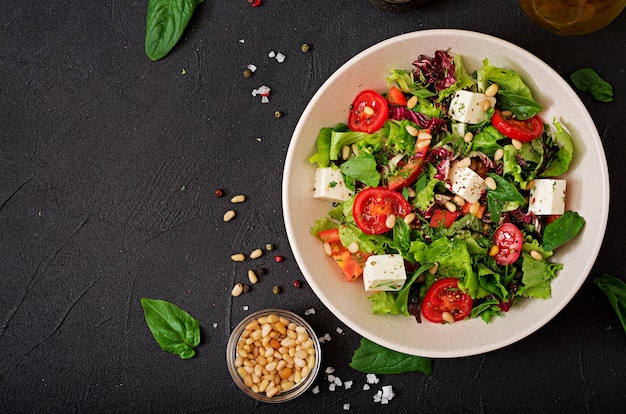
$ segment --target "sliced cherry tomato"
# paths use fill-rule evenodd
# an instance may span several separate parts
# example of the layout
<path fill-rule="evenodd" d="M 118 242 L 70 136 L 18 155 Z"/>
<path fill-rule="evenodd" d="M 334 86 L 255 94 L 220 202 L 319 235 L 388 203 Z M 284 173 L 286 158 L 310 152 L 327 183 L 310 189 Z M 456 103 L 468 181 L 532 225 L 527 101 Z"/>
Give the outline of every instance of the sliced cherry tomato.
<path fill-rule="evenodd" d="M 422 172 L 424 165 L 424 160 L 429 149 L 429 145 L 422 148 L 416 148 L 414 153 L 406 164 L 399 170 L 397 174 L 389 178 L 388 187 L 391 190 L 395 190 L 403 188 L 414 183 Z M 426 129 L 422 131 L 430 133 L 430 129 Z"/>
<path fill-rule="evenodd" d="M 366 90 L 359 93 L 354 100 L 351 106 L 348 121 L 348 126 L 352 131 L 372 133 L 380 129 L 388 118 L 389 110 L 387 101 L 383 96 L 376 92 L 371 90 Z"/>
<path fill-rule="evenodd" d="M 447 322 L 444 318 L 443 313 L 448 312 L 456 322 L 464 319 L 469 316 L 473 305 L 473 300 L 469 295 L 462 292 L 458 286 L 458 279 L 454 278 L 446 278 L 437 281 L 429 288 L 426 294 L 421 308 L 424 318 L 435 323 L 442 323 Z"/>
<path fill-rule="evenodd" d="M 401 106 L 406 106 L 407 104 L 407 100 L 405 96 L 402 92 L 401 90 L 394 86 L 391 86 L 388 91 L 387 96 L 387 101 L 388 101 L 390 105 Z"/>
<path fill-rule="evenodd" d="M 446 228 L 449 228 L 456 220 L 462 213 L 458 211 L 452 212 L 446 209 L 437 209 L 433 211 L 433 214 L 430 221 L 430 227 L 441 227 L 442 225 Z"/>
<path fill-rule="evenodd" d="M 529 142 L 541 136 L 543 129 L 543 123 L 540 118 L 536 115 L 528 119 L 524 120 L 503 117 L 502 112 L 496 108 L 491 120 L 492 125 L 501 133 L 510 138 L 523 142 Z"/>
<path fill-rule="evenodd" d="M 384 187 L 371 187 L 361 191 L 356 195 L 353 206 L 353 216 L 358 227 L 366 234 L 381 234 L 390 230 L 386 222 L 388 217 L 392 214 L 399 218 L 403 218 L 411 212 L 411 205 L 399 192 L 388 189 Z"/>
<path fill-rule="evenodd" d="M 369 255 L 361 251 L 353 253 L 343 246 L 340 240 L 339 232 L 339 228 L 335 228 L 322 231 L 317 234 L 323 243 L 329 243 L 330 246 L 331 256 L 339 266 L 345 278 L 351 282 L 359 278 L 363 273 L 363 267 Z"/>
<path fill-rule="evenodd" d="M 499 249 L 498 253 L 493 257 L 499 265 L 506 265 L 514 263 L 519 257 L 521 253 L 523 244 L 523 236 L 520 230 L 513 223 L 504 223 L 498 228 L 494 234 L 494 240 L 495 244 Z"/>

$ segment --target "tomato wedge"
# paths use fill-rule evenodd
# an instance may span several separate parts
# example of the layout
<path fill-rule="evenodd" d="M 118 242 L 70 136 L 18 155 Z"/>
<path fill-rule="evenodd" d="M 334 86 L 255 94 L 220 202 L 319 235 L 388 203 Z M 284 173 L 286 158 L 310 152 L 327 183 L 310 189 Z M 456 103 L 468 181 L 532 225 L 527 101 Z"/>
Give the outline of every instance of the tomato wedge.
<path fill-rule="evenodd" d="M 352 131 L 372 133 L 380 129 L 388 118 L 389 110 L 387 100 L 380 94 L 371 90 L 364 90 L 358 94 L 351 105 L 348 121 L 348 126 Z"/>
<path fill-rule="evenodd" d="M 391 86 L 388 91 L 387 94 L 387 100 L 390 105 L 401 106 L 406 106 L 407 104 L 407 100 L 405 96 L 402 92 L 401 90 L 394 86 Z"/>
<path fill-rule="evenodd" d="M 469 295 L 462 292 L 458 286 L 458 279 L 454 278 L 445 278 L 437 281 L 429 288 L 426 294 L 421 308 L 424 318 L 435 323 L 441 323 L 450 322 L 447 315 L 444 319 L 444 312 L 447 312 L 456 321 L 462 320 L 469 316 L 473 305 L 473 300 Z"/>
<path fill-rule="evenodd" d="M 398 218 L 403 218 L 411 212 L 411 205 L 399 192 L 388 189 L 384 187 L 370 187 L 361 191 L 356 195 L 353 206 L 353 216 L 356 224 L 365 234 L 382 234 L 392 229 L 387 226 L 387 218 L 392 214 Z"/>
<path fill-rule="evenodd" d="M 415 149 L 414 153 L 406 164 L 399 170 L 397 174 L 389 178 L 388 187 L 391 190 L 401 189 L 414 183 L 422 172 L 424 165 L 424 161 L 429 149 L 429 144 L 424 147 Z M 430 133 L 430 129 L 425 129 L 424 132 Z"/>
<path fill-rule="evenodd" d="M 522 120 L 503 117 L 500 109 L 496 109 L 491 119 L 492 125 L 501 133 L 510 138 L 515 139 L 521 142 L 529 142 L 541 136 L 543 129 L 543 123 L 540 118 L 536 115 L 526 120 Z"/>
<path fill-rule="evenodd" d="M 431 227 L 441 227 L 442 225 L 446 228 L 449 228 L 456 220 L 462 213 L 458 211 L 452 212 L 446 209 L 435 209 L 431 217 L 430 224 Z"/>
<path fill-rule="evenodd" d="M 523 236 L 520 230 L 513 223 L 504 223 L 498 228 L 494 234 L 494 243 L 499 249 L 498 253 L 494 256 L 496 263 L 503 266 L 514 263 L 519 257 L 521 253 L 523 244 Z"/>
<path fill-rule="evenodd" d="M 340 240 L 338 228 L 320 231 L 318 235 L 322 242 L 330 244 L 330 255 L 340 268 L 346 280 L 352 282 L 358 279 L 363 273 L 363 267 L 367 259 L 370 255 L 360 251 L 353 253 L 343 246 Z"/>

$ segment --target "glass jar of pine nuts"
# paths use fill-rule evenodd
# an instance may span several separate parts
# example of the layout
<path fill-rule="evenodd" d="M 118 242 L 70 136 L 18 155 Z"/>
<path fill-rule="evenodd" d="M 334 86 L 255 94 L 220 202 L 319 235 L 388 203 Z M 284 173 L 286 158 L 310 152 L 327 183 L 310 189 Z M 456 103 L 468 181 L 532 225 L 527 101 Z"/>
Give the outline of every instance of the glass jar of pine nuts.
<path fill-rule="evenodd" d="M 228 369 L 235 383 L 246 394 L 259 401 L 270 403 L 277 403 L 291 400 L 305 393 L 313 383 L 321 368 L 321 346 L 318 338 L 309 324 L 297 314 L 286 310 L 266 309 L 251 314 L 241 321 L 234 329 L 229 339 L 226 352 Z"/>

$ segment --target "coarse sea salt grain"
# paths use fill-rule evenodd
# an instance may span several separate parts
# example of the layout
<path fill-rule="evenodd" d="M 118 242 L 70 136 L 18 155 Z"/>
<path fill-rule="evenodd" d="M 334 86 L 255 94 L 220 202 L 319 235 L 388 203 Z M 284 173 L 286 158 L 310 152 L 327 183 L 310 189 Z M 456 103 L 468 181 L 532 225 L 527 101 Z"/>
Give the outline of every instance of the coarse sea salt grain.
<path fill-rule="evenodd" d="M 312 393 L 314 394 L 318 394 L 320 390 L 319 387 L 319 385 L 317 385 L 312 389 Z"/>
<path fill-rule="evenodd" d="M 330 373 L 327 377 L 327 380 L 332 383 L 333 381 L 334 383 L 335 376 L 331 374 Z"/>
<path fill-rule="evenodd" d="M 247 64 L 247 68 L 252 72 L 255 72 L 257 70 L 257 66 L 253 65 L 254 64 L 249 64 L 248 66 Z"/>
<path fill-rule="evenodd" d="M 305 310 L 304 314 L 307 315 L 315 314 L 315 309 L 311 308 L 306 310 Z"/>
<path fill-rule="evenodd" d="M 339 327 L 337 327 L 336 330 L 337 333 L 342 334 L 343 332 L 343 330 Z"/>
<path fill-rule="evenodd" d="M 285 55 L 279 52 L 279 53 L 276 54 L 276 59 L 279 63 L 283 63 L 286 57 Z"/>
<path fill-rule="evenodd" d="M 250 308 L 246 305 L 244 305 L 243 308 L 244 311 L 246 311 Z"/>
<path fill-rule="evenodd" d="M 353 383 L 352 379 L 347 381 L 343 381 L 345 382 L 343 384 L 345 389 L 350 389 L 352 387 Z"/>
<path fill-rule="evenodd" d="M 270 58 L 274 58 L 276 55 L 275 51 L 270 51 L 268 54 L 268 55 Z"/>
<path fill-rule="evenodd" d="M 213 323 L 213 327 L 216 328 L 218 327 L 218 324 L 217 323 Z"/>
<path fill-rule="evenodd" d="M 363 386 L 363 390 L 369 390 L 370 388 L 371 387 L 367 384 L 364 384 Z"/>
<path fill-rule="evenodd" d="M 329 391 L 335 391 L 335 389 L 336 385 L 334 383 L 330 383 L 332 384 L 329 384 Z"/>
<path fill-rule="evenodd" d="M 339 377 L 335 377 L 333 383 L 334 381 L 334 384 L 338 386 L 342 386 L 343 385 L 342 381 Z"/>
<path fill-rule="evenodd" d="M 377 384 L 379 381 L 378 377 L 374 374 L 367 374 L 366 376 L 366 380 L 368 384 Z"/>
<path fill-rule="evenodd" d="M 343 409 L 347 411 L 348 410 L 350 409 L 350 405 L 349 403 L 345 403 L 343 406 Z"/>
<path fill-rule="evenodd" d="M 330 374 L 331 374 L 336 370 L 332 367 L 327 367 L 325 371 L 325 373 Z"/>

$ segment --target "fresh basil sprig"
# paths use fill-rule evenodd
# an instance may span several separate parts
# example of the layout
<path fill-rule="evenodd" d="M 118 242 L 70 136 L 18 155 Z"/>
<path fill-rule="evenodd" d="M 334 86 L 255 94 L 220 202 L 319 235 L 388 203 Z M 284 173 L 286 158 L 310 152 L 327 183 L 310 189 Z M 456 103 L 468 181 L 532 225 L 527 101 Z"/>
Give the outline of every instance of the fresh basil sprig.
<path fill-rule="evenodd" d="M 203 0 L 149 0 L 148 5 L 146 24 L 145 49 L 146 55 L 153 61 L 159 60 L 167 55 L 176 44 L 182 35 L 196 8 Z"/>
<path fill-rule="evenodd" d="M 432 373 L 432 364 L 430 359 L 406 354 L 391 350 L 381 346 L 363 337 L 360 342 L 360 347 L 354 352 L 352 360 L 348 366 L 360 372 L 375 374 L 398 374 L 416 371 L 429 375 Z"/>
<path fill-rule="evenodd" d="M 603 102 L 609 102 L 613 101 L 613 90 L 612 85 L 603 79 L 591 68 L 583 68 L 575 71 L 570 75 L 570 78 L 576 87 L 583 92 L 587 92 L 591 95 L 593 99 Z"/>
<path fill-rule="evenodd" d="M 155 339 L 163 351 L 170 352 L 178 355 L 184 359 L 189 359 L 195 355 L 195 347 L 199 345 L 200 341 L 200 331 L 198 321 L 186 312 L 172 303 L 162 300 L 146 298 L 142 298 L 141 302 L 147 324 Z"/>
<path fill-rule="evenodd" d="M 608 274 L 604 274 L 595 279 L 595 284 L 600 288 L 607 298 L 614 309 L 625 331 L 626 331 L 626 283 L 618 278 Z"/>

